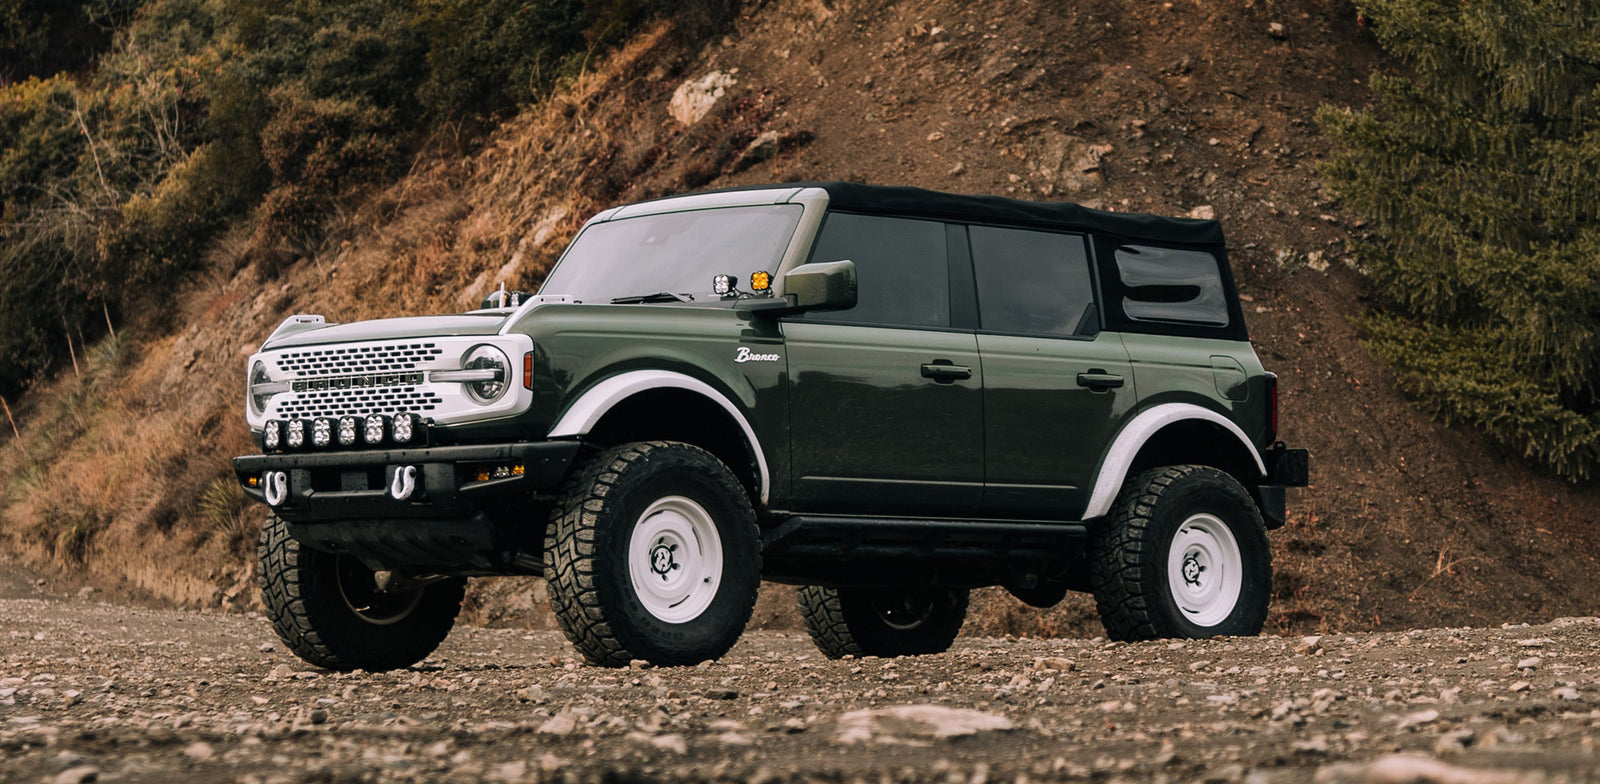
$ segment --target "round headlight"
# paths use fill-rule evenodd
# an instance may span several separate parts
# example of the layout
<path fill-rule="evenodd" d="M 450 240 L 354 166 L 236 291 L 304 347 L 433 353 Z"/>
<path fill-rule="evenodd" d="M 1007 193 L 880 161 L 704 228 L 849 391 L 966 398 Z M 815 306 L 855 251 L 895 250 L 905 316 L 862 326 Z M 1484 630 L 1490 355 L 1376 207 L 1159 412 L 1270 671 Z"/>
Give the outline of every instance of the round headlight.
<path fill-rule="evenodd" d="M 267 402 L 275 391 L 270 391 L 264 386 L 272 382 L 262 361 L 256 361 L 251 369 L 248 385 L 249 389 L 247 395 L 252 412 L 256 415 L 264 414 Z"/>
<path fill-rule="evenodd" d="M 491 378 L 470 381 L 463 384 L 469 397 L 479 403 L 486 404 L 491 403 L 503 396 L 508 388 L 511 371 L 509 360 L 501 350 L 489 345 L 480 345 L 473 348 L 464 358 L 462 365 L 463 370 L 493 371 L 495 375 Z"/>

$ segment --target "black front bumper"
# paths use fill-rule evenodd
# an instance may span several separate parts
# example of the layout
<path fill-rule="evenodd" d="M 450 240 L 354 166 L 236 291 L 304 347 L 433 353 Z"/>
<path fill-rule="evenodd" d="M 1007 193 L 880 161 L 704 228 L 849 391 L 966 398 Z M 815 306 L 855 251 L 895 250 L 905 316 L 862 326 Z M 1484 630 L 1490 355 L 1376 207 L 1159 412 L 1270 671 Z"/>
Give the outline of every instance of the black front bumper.
<path fill-rule="evenodd" d="M 263 477 L 270 472 L 284 472 L 288 481 L 288 496 L 272 509 L 291 524 L 360 520 L 461 519 L 477 516 L 488 502 L 556 488 L 562 481 L 582 445 L 579 441 L 546 441 L 541 442 L 392 449 L 282 453 L 241 456 L 234 459 L 235 473 L 248 496 L 267 504 Z M 389 494 L 396 470 L 415 466 L 417 477 L 413 494 L 405 500 L 397 500 Z M 482 466 L 522 465 L 523 474 L 478 481 L 475 475 Z"/>

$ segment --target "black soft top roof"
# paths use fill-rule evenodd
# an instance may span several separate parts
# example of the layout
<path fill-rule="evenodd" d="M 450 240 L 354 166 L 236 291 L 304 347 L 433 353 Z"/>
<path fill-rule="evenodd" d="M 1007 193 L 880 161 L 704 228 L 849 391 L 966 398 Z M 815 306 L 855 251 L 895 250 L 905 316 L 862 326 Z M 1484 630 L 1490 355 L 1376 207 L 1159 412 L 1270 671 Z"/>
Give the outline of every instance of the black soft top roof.
<path fill-rule="evenodd" d="M 1072 229 L 1113 235 L 1125 239 L 1177 244 L 1222 246 L 1225 240 L 1218 221 L 1165 217 L 1136 213 L 1123 213 L 1092 209 L 1072 202 L 1037 202 L 998 197 L 951 194 L 907 186 L 882 186 L 843 182 L 819 182 L 815 183 L 788 183 L 728 189 L 747 190 L 776 188 L 815 187 L 828 191 L 830 209 L 869 214 L 884 214 L 1045 229 Z"/>

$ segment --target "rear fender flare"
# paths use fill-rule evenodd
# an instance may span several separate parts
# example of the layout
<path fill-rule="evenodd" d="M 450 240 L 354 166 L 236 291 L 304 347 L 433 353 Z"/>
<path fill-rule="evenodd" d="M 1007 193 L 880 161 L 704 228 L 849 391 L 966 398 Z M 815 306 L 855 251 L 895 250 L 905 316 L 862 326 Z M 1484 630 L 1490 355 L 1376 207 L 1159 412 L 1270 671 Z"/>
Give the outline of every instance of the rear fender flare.
<path fill-rule="evenodd" d="M 1148 440 L 1167 426 L 1185 420 L 1199 420 L 1218 425 L 1231 434 L 1252 458 L 1260 476 L 1266 476 L 1266 470 L 1262 457 L 1239 426 L 1219 413 L 1193 404 L 1183 403 L 1168 403 L 1155 406 L 1137 415 L 1122 428 L 1103 460 L 1082 519 L 1091 520 L 1108 514 L 1126 478 L 1132 463 Z"/>

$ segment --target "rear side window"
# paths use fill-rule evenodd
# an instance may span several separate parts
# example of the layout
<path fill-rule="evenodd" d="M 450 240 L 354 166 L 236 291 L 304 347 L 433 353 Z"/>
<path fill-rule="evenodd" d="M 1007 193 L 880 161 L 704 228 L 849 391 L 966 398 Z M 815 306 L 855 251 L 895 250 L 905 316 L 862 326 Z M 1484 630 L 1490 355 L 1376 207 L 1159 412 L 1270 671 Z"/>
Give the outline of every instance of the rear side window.
<path fill-rule="evenodd" d="M 806 313 L 806 320 L 921 327 L 947 327 L 950 323 L 950 290 L 945 226 L 943 222 L 841 213 L 829 213 L 809 259 L 814 262 L 849 260 L 857 267 L 858 303 L 848 310 Z"/>
<path fill-rule="evenodd" d="M 1206 252 L 1130 245 L 1122 245 L 1115 250 L 1115 261 L 1122 292 L 1121 309 L 1128 319 L 1137 322 L 1171 322 L 1223 328 L 1229 324 L 1229 308 L 1218 259 Z"/>
<path fill-rule="evenodd" d="M 976 279 L 981 328 L 988 331 L 1064 336 L 1091 334 L 1099 328 L 1092 309 L 1094 299 L 1086 246 L 1082 236 L 1020 229 L 973 226 L 968 229 Z"/>

